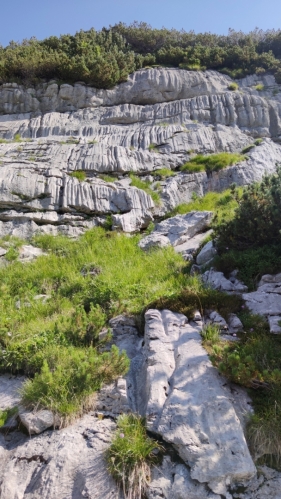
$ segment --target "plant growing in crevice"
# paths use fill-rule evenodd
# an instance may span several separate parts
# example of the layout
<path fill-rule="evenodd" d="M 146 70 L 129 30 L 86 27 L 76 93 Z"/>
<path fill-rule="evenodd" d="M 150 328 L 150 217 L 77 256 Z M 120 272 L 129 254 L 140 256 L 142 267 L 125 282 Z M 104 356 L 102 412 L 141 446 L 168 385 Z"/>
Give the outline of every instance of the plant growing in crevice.
<path fill-rule="evenodd" d="M 118 416 L 117 424 L 117 428 L 111 444 L 105 455 L 106 460 L 109 471 L 113 477 L 122 489 L 125 499 L 140 499 L 146 497 L 146 491 L 150 478 L 150 466 L 156 464 L 159 459 L 159 454 L 163 447 L 156 441 L 147 436 L 144 417 L 132 414 Z"/>
<path fill-rule="evenodd" d="M 237 153 L 231 153 L 224 152 L 220 153 L 203 156 L 201 154 L 194 157 L 189 161 L 183 165 L 180 169 L 185 172 L 193 173 L 205 171 L 208 173 L 215 172 L 244 160 L 246 158 L 242 155 Z"/>
<path fill-rule="evenodd" d="M 81 170 L 78 170 L 73 172 L 69 175 L 74 178 L 75 178 L 80 182 L 85 181 L 86 179 L 86 174 L 85 172 Z"/>

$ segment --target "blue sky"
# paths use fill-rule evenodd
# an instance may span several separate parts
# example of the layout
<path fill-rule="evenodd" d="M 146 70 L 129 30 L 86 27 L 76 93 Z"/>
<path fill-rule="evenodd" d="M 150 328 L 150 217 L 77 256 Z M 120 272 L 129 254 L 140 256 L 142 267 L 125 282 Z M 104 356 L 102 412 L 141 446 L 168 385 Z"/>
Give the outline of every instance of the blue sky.
<path fill-rule="evenodd" d="M 92 27 L 97 29 L 114 24 L 120 21 L 130 23 L 135 20 L 148 22 L 154 27 L 162 27 L 192 30 L 196 32 L 209 31 L 221 34 L 227 33 L 229 27 L 239 30 L 249 31 L 257 27 L 264 29 L 281 28 L 281 0 L 138 0 L 9 0 L 0 0 L 2 5 L 0 11 L 0 44 L 7 45 L 10 40 L 18 41 L 35 36 L 39 39 L 54 35 L 69 33 L 73 34 L 81 29 L 87 30 Z"/>

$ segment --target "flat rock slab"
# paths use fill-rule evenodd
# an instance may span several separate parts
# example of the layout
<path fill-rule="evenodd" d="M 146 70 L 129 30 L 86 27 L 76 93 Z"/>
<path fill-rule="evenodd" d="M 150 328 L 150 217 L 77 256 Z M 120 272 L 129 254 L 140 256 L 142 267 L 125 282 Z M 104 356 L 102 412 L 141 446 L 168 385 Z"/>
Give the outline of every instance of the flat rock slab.
<path fill-rule="evenodd" d="M 12 408 L 18 405 L 20 401 L 20 396 L 19 391 L 23 384 L 26 378 L 22 376 L 15 376 L 6 374 L 0 376 L 0 410 L 4 410 L 10 408 Z"/>
<path fill-rule="evenodd" d="M 181 457 L 190 467 L 190 477 L 201 483 L 207 483 L 215 494 L 227 494 L 227 486 L 250 478 L 255 475 L 256 470 L 248 449 L 240 422 L 232 405 L 221 385 L 221 377 L 211 363 L 206 352 L 201 345 L 200 328 L 189 324 L 185 316 L 168 311 L 148 310 L 146 314 L 143 378 L 142 400 L 140 402 L 140 412 L 146 416 L 148 428 L 173 445 Z"/>
<path fill-rule="evenodd" d="M 104 453 L 112 438 L 112 433 L 115 429 L 115 424 L 109 420 L 100 420 L 90 415 L 87 415 L 71 426 L 62 430 L 52 432 L 48 431 L 43 434 L 29 438 L 18 432 L 11 433 L 7 442 L 4 437 L 0 437 L 0 499 L 80 499 L 84 498 L 93 499 L 122 499 L 122 494 L 118 495 L 117 487 L 108 472 L 104 458 Z"/>

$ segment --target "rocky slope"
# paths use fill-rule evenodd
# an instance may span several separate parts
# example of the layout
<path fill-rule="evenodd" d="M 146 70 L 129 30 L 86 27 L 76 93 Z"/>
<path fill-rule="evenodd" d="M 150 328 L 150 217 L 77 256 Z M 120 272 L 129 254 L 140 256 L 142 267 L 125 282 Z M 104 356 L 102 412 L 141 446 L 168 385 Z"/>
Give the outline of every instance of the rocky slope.
<path fill-rule="evenodd" d="M 281 94 L 273 76 L 249 77 L 239 81 L 240 90 L 235 92 L 228 90 L 231 79 L 214 71 L 194 72 L 176 69 L 153 69 L 139 71 L 130 76 L 129 80 L 110 90 L 97 90 L 79 83 L 59 86 L 54 81 L 34 89 L 26 89 L 13 83 L 0 86 L 0 173 L 0 233 L 29 236 L 38 231 L 53 233 L 61 232 L 75 236 L 91 226 L 104 223 L 107 215 L 112 214 L 113 227 L 129 232 L 135 232 L 146 227 L 153 218 L 170 210 L 180 203 L 190 201 L 193 192 L 201 195 L 210 190 L 223 190 L 235 181 L 239 186 L 260 179 L 266 171 L 272 172 L 280 160 L 281 112 Z M 163 168 L 176 170 L 195 153 L 238 152 L 253 142 L 253 137 L 264 137 L 262 144 L 250 150 L 245 160 L 234 166 L 211 175 L 204 173 L 190 174 L 182 173 L 157 183 L 151 173 Z M 130 172 L 152 181 L 152 187 L 160 192 L 161 202 L 156 207 L 149 194 L 130 185 Z M 77 170 L 85 171 L 88 180 L 80 182 L 70 175 Z M 104 182 L 103 174 L 110 174 L 116 182 Z M 259 92 L 254 88 L 257 83 L 264 84 L 264 90 Z"/>
<path fill-rule="evenodd" d="M 131 234 L 147 227 L 150 222 L 182 203 L 190 201 L 193 193 L 202 195 L 211 190 L 221 191 L 234 182 L 243 185 L 260 180 L 265 172 L 274 172 L 281 158 L 281 89 L 272 76 L 248 77 L 239 81 L 239 91 L 229 91 L 230 78 L 212 71 L 194 72 L 172 69 L 140 70 L 113 90 L 96 90 L 81 83 L 59 86 L 54 81 L 29 90 L 12 83 L 0 86 L 0 236 L 11 234 L 27 238 L 38 232 L 76 236 L 88 228 L 108 222 L 109 214 L 114 228 Z M 0 437 L 0 499 L 34 499 L 123 498 L 108 474 L 103 457 L 116 426 L 114 420 L 118 414 L 132 410 L 146 416 L 149 430 L 165 444 L 166 452 L 162 464 L 153 469 L 147 499 L 245 499 L 280 498 L 281 474 L 265 467 L 257 471 L 249 452 L 244 435 L 245 424 L 251 410 L 251 401 L 243 390 L 229 384 L 212 366 L 200 340 L 202 318 L 198 312 L 192 321 L 170 311 L 149 310 L 146 314 L 144 338 L 140 336 L 133 318 L 120 316 L 110 321 L 114 344 L 126 351 L 132 363 L 127 377 L 101 389 L 90 413 L 69 427 L 61 430 L 48 430 L 55 421 L 45 420 L 45 432 L 33 436 L 44 414 L 25 415 L 20 409 L 20 417 L 32 435 L 28 436 L 21 432 L 15 419 L 3 428 Z M 188 261 L 203 239 L 201 232 L 207 230 L 212 216 L 210 212 L 194 212 L 182 217 L 175 217 L 157 224 L 154 231 L 139 243 L 142 248 L 173 245 Z M 208 285 L 232 293 L 242 293 L 250 309 L 270 316 L 272 332 L 280 333 L 280 276 L 264 276 L 256 292 L 251 293 L 232 275 L 228 281 L 221 273 L 210 270 L 202 277 Z M 244 160 L 234 166 L 209 174 L 203 172 L 191 174 L 180 172 L 178 168 L 196 153 L 239 152 L 257 137 L 263 137 L 261 144 L 252 147 Z M 0 376 L 0 410 L 19 404 L 18 390 L 24 379 Z M 147 192 L 132 185 L 131 173 L 151 182 L 151 189 L 159 191 L 160 203 L 155 203 Z M 210 311 L 206 321 L 215 322 L 232 333 L 239 329 L 236 316 L 230 317 L 228 325 L 215 311 Z M 214 248 L 210 244 L 197 258 L 197 265 L 203 265 L 214 256 Z M 156 171 L 163 168 L 174 170 L 175 175 L 159 182 Z M 79 170 L 85 172 L 86 178 L 82 182 L 71 175 Z M 35 249 L 26 245 L 25 254 L 33 255 Z M 254 89 L 257 84 L 265 85 L 261 92 Z M 0 256 L 4 259 L 6 250 L 0 248 Z"/>

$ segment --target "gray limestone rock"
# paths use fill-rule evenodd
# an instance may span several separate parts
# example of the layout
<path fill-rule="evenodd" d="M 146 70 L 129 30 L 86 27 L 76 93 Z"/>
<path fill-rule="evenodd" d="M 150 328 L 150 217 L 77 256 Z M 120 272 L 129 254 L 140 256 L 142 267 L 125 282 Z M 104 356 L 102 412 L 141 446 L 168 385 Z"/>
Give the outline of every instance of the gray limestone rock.
<path fill-rule="evenodd" d="M 69 499 L 87 498 L 96 499 L 123 499 L 122 494 L 118 495 L 116 484 L 108 473 L 104 457 L 104 453 L 112 438 L 112 433 L 116 427 L 114 423 L 108 419 L 101 420 L 89 414 L 67 428 L 57 431 L 48 431 L 30 438 L 18 432 L 11 433 L 9 439 L 0 436 L 1 441 L 0 452 L 0 499 L 56 499 L 60 498 Z"/>
<path fill-rule="evenodd" d="M 214 289 L 232 294 L 241 294 L 245 292 L 248 288 L 236 278 L 231 278 L 231 280 L 227 279 L 222 272 L 216 271 L 212 269 L 207 271 L 202 275 L 202 279 L 204 283 L 208 286 L 212 287 Z M 244 299 L 244 294 L 243 297 Z"/>
<path fill-rule="evenodd" d="M 191 240 L 199 233 L 205 230 L 209 225 L 211 221 L 213 213 L 205 211 L 199 212 L 193 211 L 185 215 L 178 215 L 165 220 L 157 224 L 156 225 L 153 231 L 150 235 L 145 237 L 140 241 L 139 246 L 143 249 L 147 249 L 152 246 L 164 247 L 170 244 L 176 248 L 174 249 L 180 248 L 180 252 L 186 252 Z M 190 250 L 194 245 L 194 241 L 192 241 Z"/>
<path fill-rule="evenodd" d="M 21 408 L 19 411 L 19 416 L 21 423 L 25 426 L 28 431 L 30 435 L 39 434 L 43 432 L 50 427 L 55 426 L 56 422 L 56 419 L 52 411 L 46 410 L 42 410 L 30 412 Z"/>
<path fill-rule="evenodd" d="M 0 377 L 0 410 L 8 409 L 17 406 L 20 402 L 21 397 L 19 392 L 22 387 L 24 382 L 26 378 L 23 376 L 17 376 L 6 374 L 2 374 Z"/>
<path fill-rule="evenodd" d="M 255 476 L 255 467 L 250 456 L 239 420 L 231 403 L 221 387 L 218 373 L 212 366 L 205 351 L 201 345 L 200 328 L 188 324 L 185 316 L 167 311 L 148 310 L 146 316 L 144 359 L 142 377 L 139 381 L 139 411 L 146 416 L 148 428 L 173 445 L 181 457 L 190 467 L 190 476 L 201 483 L 207 483 L 214 493 L 226 495 L 228 486 Z M 200 378 L 200 389 L 198 392 L 198 382 Z"/>
<path fill-rule="evenodd" d="M 197 256 L 196 261 L 197 265 L 205 265 L 210 262 L 217 255 L 217 251 L 214 245 L 213 241 L 209 241 L 209 242 L 205 244 Z"/>
<path fill-rule="evenodd" d="M 227 320 L 229 331 L 231 333 L 235 333 L 243 331 L 243 325 L 241 321 L 236 314 L 232 313 L 230 315 L 229 313 Z"/>

